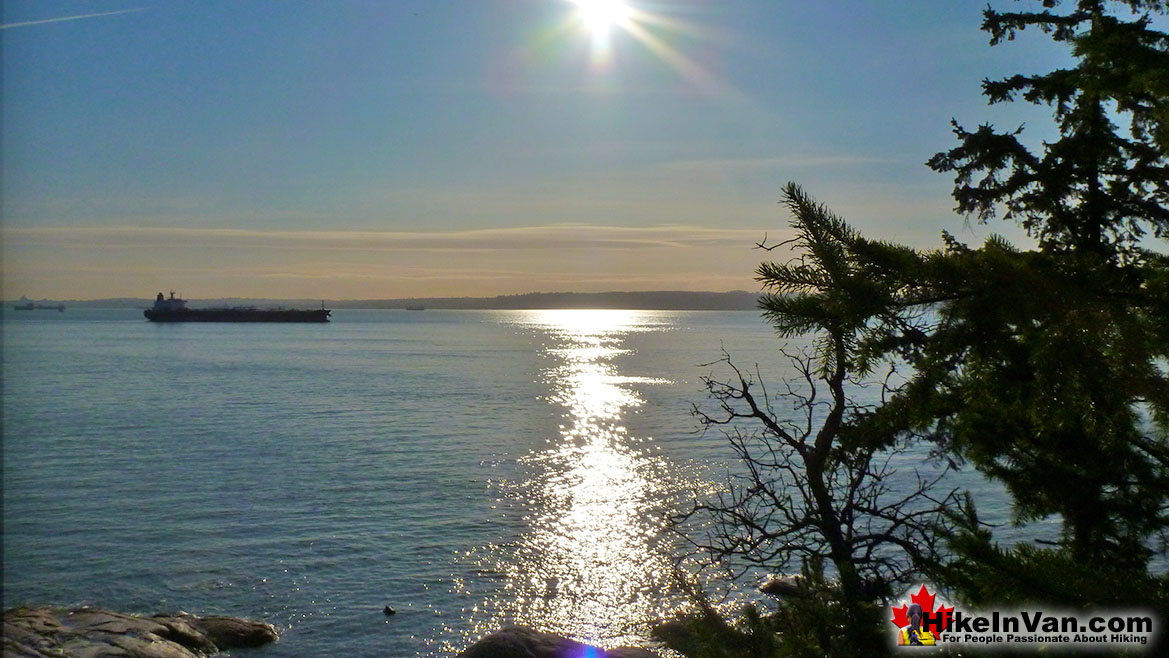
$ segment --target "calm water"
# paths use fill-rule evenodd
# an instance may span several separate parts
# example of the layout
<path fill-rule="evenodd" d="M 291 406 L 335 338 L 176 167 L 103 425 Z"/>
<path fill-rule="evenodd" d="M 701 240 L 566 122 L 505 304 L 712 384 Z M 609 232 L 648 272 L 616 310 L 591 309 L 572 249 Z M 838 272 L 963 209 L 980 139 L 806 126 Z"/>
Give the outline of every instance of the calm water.
<path fill-rule="evenodd" d="M 281 628 L 282 641 L 255 654 L 269 657 L 315 655 L 385 656 L 447 655 L 507 621 L 524 623 L 608 646 L 645 643 L 646 628 L 682 603 L 669 578 L 673 547 L 661 517 L 718 476 L 730 454 L 718 435 L 698 436 L 689 405 L 704 400 L 699 378 L 724 347 L 741 363 L 758 363 L 772 381 L 787 372 L 772 331 L 753 313 L 610 311 L 454 312 L 338 311 L 327 325 L 151 324 L 136 310 L 72 310 L 3 314 L 3 603 L 87 604 L 144 613 L 178 609 L 262 618 Z M 380 610 L 388 603 L 400 613 L 387 619 Z"/>

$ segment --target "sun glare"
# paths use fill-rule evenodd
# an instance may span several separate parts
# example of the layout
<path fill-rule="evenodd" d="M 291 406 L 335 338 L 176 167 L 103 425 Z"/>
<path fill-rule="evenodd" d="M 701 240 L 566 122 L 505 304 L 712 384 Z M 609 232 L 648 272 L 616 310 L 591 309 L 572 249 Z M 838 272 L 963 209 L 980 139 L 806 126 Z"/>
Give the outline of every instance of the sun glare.
<path fill-rule="evenodd" d="M 630 7 L 622 0 L 572 0 L 578 9 L 578 14 L 581 21 L 592 34 L 600 34 L 608 32 L 612 26 L 624 24 L 630 14 Z"/>
<path fill-rule="evenodd" d="M 708 32 L 701 26 L 645 8 L 645 2 L 621 0 L 562 0 L 568 8 L 559 29 L 566 33 L 575 32 L 588 38 L 591 69 L 598 74 L 612 69 L 618 39 L 636 41 L 687 80 L 706 93 L 745 102 L 747 98 L 670 42 L 672 37 L 684 36 L 690 39 L 705 38 Z"/>

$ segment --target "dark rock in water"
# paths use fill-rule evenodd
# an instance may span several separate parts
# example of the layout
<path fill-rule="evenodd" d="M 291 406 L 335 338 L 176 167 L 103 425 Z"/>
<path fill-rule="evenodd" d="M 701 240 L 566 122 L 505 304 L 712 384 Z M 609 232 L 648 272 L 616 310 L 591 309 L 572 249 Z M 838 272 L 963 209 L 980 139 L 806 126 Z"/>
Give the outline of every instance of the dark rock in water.
<path fill-rule="evenodd" d="M 652 633 L 655 638 L 664 642 L 669 646 L 684 646 L 690 643 L 694 636 L 690 623 L 681 619 L 676 619 L 659 624 L 653 629 Z"/>
<path fill-rule="evenodd" d="M 396 610 L 390 606 L 386 605 L 383 609 L 383 613 L 387 616 L 393 615 L 396 614 Z"/>
<path fill-rule="evenodd" d="M 459 654 L 456 658 L 581 658 L 585 656 L 592 658 L 661 658 L 656 654 L 645 649 L 631 648 L 619 648 L 603 651 L 557 635 L 542 632 L 526 627 L 507 627 L 480 640 Z"/>
<path fill-rule="evenodd" d="M 793 574 L 783 574 L 774 576 L 758 588 L 763 593 L 775 596 L 796 596 L 800 594 L 800 584 L 802 576 Z"/>
<path fill-rule="evenodd" d="M 275 641 L 278 637 L 274 628 L 269 624 L 231 617 L 219 616 L 195 617 L 191 615 L 184 615 L 182 619 L 191 620 L 187 622 L 197 630 L 201 632 L 220 649 L 260 647 Z"/>
<path fill-rule="evenodd" d="M 149 618 L 90 608 L 83 608 L 71 610 L 43 606 L 11 608 L 3 613 L 3 657 L 8 658 L 44 658 L 48 656 L 123 656 L 127 658 L 196 658 L 232 648 L 260 646 L 277 640 L 277 633 L 270 624 L 228 617 L 199 617 L 185 613 L 158 615 Z"/>

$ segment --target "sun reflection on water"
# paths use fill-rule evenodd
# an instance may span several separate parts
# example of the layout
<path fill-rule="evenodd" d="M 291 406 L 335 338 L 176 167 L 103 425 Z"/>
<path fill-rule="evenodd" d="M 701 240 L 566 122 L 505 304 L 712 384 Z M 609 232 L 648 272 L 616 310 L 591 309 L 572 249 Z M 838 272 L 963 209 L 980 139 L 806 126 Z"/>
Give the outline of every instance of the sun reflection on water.
<path fill-rule="evenodd" d="M 524 511 L 524 531 L 514 543 L 489 547 L 477 558 L 483 570 L 501 574 L 501 589 L 471 611 L 475 635 L 482 635 L 508 623 L 527 625 L 604 647 L 644 644 L 649 628 L 669 614 L 673 598 L 671 555 L 664 526 L 664 511 L 670 497 L 684 487 L 677 470 L 650 451 L 650 437 L 633 437 L 622 424 L 628 412 L 644 403 L 638 389 L 670 382 L 662 379 L 623 374 L 615 361 L 632 352 L 623 344 L 630 333 L 663 330 L 650 313 L 631 311 L 539 311 L 523 318 L 518 325 L 545 338 L 542 353 L 550 363 L 542 373 L 552 414 L 559 410 L 564 421 L 557 436 L 551 437 L 547 448 L 519 459 L 529 477 L 509 484 L 499 493 Z"/>

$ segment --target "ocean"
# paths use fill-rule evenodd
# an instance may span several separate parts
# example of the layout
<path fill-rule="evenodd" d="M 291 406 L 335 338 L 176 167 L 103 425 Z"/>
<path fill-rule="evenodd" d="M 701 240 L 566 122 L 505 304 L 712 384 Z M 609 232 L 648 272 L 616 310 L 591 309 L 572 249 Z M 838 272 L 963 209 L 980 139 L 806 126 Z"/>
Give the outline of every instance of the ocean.
<path fill-rule="evenodd" d="M 608 647 L 647 644 L 647 628 L 685 603 L 672 578 L 674 559 L 682 550 L 663 518 L 724 480 L 733 455 L 719 433 L 701 433 L 690 407 L 707 403 L 700 380 L 725 351 L 775 383 L 792 374 L 771 328 L 754 312 L 593 311 L 335 311 L 329 324 L 153 324 L 134 309 L 3 312 L 3 604 L 89 605 L 144 614 L 175 610 L 266 619 L 282 632 L 278 644 L 235 656 L 448 656 L 505 623 L 523 623 Z"/>

